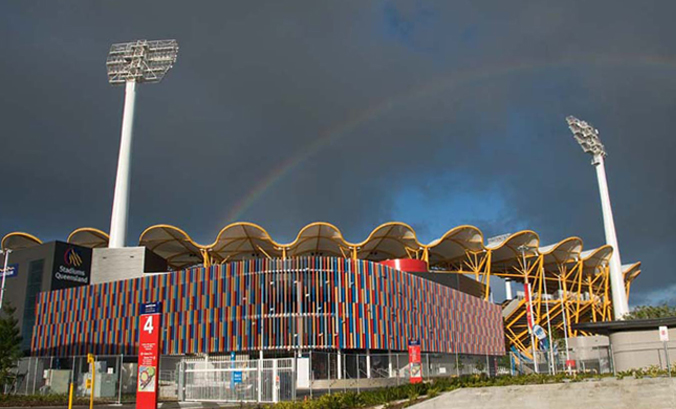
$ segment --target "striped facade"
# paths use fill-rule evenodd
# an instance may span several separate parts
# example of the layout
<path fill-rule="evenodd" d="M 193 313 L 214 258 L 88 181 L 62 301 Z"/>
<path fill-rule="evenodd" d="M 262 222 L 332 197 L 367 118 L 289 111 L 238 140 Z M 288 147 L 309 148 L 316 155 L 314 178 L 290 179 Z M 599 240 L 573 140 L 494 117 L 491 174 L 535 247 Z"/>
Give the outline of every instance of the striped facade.
<path fill-rule="evenodd" d="M 504 334 L 500 307 L 425 279 L 372 262 L 323 257 L 305 257 L 290 259 L 260 259 L 234 262 L 205 268 L 194 268 L 166 274 L 42 293 L 38 297 L 36 322 L 32 339 L 32 350 L 35 355 L 65 356 L 87 354 L 137 354 L 138 314 L 142 303 L 162 301 L 164 328 L 162 354 L 175 355 L 237 351 L 304 349 L 377 349 L 406 350 L 408 339 L 421 339 L 422 351 L 488 355 L 504 355 Z"/>

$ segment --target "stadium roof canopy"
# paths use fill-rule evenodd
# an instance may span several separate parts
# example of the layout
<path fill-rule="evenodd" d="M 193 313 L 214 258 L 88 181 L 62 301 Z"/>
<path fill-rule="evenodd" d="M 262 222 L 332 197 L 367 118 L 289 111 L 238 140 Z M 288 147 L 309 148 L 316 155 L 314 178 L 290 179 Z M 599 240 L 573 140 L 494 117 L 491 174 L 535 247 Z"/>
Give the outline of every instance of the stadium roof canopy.
<path fill-rule="evenodd" d="M 30 234 L 22 232 L 16 232 L 5 235 L 2 240 L 1 243 L 2 250 L 10 249 L 11 250 L 19 250 L 32 247 L 38 245 L 42 244 L 42 241 L 36 237 Z"/>
<path fill-rule="evenodd" d="M 584 261 L 584 274 L 595 275 L 599 267 L 607 265 L 613 250 L 609 245 L 583 251 L 583 241 L 577 237 L 571 237 L 550 245 L 541 246 L 538 234 L 529 230 L 503 235 L 486 241 L 480 229 L 469 225 L 458 226 L 449 230 L 439 238 L 428 243 L 421 243 L 414 229 L 403 222 L 390 222 L 378 226 L 361 242 L 348 242 L 340 230 L 330 223 L 320 222 L 311 223 L 301 229 L 291 243 L 276 242 L 263 227 L 247 222 L 237 222 L 224 227 L 211 244 L 199 244 L 185 231 L 172 225 L 162 224 L 151 226 L 140 235 L 138 245 L 146 247 L 167 260 L 170 266 L 177 269 L 205 263 L 218 263 L 263 257 L 276 258 L 307 256 L 332 256 L 379 261 L 400 258 L 416 258 L 428 261 L 431 269 L 447 269 L 465 264 L 468 257 L 477 256 L 490 252 L 492 269 L 497 272 L 518 269 L 524 255 L 529 258 L 542 256 L 545 268 L 549 270 L 566 264 Z M 94 248 L 108 247 L 108 233 L 92 228 L 78 228 L 69 235 L 67 241 L 73 244 Z M 2 240 L 2 247 L 16 250 L 42 244 L 37 237 L 21 232 L 7 234 Z M 631 282 L 640 272 L 640 263 L 622 266 L 626 279 Z"/>

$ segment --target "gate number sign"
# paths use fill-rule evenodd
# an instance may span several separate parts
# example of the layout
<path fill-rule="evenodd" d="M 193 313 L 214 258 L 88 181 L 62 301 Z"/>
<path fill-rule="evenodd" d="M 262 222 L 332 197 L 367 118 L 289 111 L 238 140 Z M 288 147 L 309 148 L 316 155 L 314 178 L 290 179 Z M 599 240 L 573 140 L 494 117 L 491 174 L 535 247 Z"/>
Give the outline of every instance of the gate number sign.
<path fill-rule="evenodd" d="M 141 312 L 139 318 L 139 343 L 137 398 L 136 409 L 157 409 L 159 364 L 159 357 L 161 326 L 161 303 L 150 303 L 141 305 Z"/>
<path fill-rule="evenodd" d="M 410 340 L 408 345 L 409 355 L 410 382 L 411 383 L 422 383 L 421 351 L 420 339 Z"/>

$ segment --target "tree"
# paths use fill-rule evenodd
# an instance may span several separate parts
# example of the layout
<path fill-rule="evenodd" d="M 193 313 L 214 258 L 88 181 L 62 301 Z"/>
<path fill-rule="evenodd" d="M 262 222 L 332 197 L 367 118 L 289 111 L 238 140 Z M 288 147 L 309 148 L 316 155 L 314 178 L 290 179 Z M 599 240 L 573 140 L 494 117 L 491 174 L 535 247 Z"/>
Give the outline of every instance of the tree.
<path fill-rule="evenodd" d="M 14 375 L 12 371 L 16 366 L 19 359 L 22 355 L 21 345 L 22 339 L 18 325 L 18 321 L 14 316 L 16 308 L 12 307 L 9 303 L 5 303 L 0 314 L 0 385 L 4 387 L 13 379 Z"/>
<path fill-rule="evenodd" d="M 634 307 L 629 313 L 624 316 L 625 321 L 626 320 L 653 319 L 659 318 L 676 317 L 676 307 L 671 307 L 665 303 L 659 306 L 646 306 L 648 305 Z"/>

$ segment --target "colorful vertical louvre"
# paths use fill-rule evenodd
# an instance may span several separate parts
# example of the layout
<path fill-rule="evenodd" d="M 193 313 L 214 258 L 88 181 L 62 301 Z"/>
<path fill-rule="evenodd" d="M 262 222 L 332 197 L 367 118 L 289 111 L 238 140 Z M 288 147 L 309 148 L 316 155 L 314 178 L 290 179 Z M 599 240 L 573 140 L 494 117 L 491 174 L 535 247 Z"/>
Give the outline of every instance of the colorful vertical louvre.
<path fill-rule="evenodd" d="M 290 259 L 258 259 L 213 266 L 209 269 L 197 268 L 136 279 L 41 293 L 38 298 L 32 344 L 33 354 L 63 356 L 86 354 L 93 351 L 98 354 L 137 354 L 138 314 L 142 303 L 162 301 L 165 332 L 162 345 L 162 354 L 226 353 L 232 351 L 307 349 L 352 349 L 405 350 L 409 339 L 420 339 L 423 351 L 489 355 L 503 355 L 504 337 L 500 307 L 436 283 L 373 262 L 323 257 L 306 257 Z"/>

